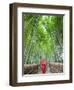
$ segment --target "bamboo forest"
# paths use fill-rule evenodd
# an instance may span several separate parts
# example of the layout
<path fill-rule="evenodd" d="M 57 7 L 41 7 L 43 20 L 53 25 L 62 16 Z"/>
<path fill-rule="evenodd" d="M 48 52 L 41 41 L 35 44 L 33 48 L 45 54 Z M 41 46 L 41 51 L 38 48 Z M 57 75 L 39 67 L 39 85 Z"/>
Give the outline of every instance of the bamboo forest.
<path fill-rule="evenodd" d="M 31 14 L 25 14 L 23 15 L 24 21 L 23 19 L 24 23 L 23 21 L 24 25 L 23 23 L 24 31 L 24 74 L 31 74 L 48 73 L 62 73 L 63 71 L 63 15 L 47 15 Z"/>

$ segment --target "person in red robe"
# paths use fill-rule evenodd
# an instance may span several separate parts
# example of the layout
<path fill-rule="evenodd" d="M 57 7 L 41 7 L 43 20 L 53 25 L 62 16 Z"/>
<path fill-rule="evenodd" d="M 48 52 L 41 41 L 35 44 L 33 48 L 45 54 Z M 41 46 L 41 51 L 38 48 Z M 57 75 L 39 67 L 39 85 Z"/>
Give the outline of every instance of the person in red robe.
<path fill-rule="evenodd" d="M 40 62 L 40 66 L 42 73 L 46 73 L 46 72 L 47 60 L 45 59 L 41 59 Z"/>

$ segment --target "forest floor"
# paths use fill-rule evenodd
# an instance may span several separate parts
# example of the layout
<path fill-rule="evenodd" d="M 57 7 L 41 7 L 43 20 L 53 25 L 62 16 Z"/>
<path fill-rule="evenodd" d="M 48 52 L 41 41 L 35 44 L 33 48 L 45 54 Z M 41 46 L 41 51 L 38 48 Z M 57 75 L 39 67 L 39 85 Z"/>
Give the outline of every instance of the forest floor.
<path fill-rule="evenodd" d="M 47 64 L 46 68 L 46 72 L 44 73 L 62 73 L 63 71 L 63 63 L 49 63 L 51 64 Z M 24 67 L 25 67 L 24 70 L 24 74 L 42 74 L 42 69 L 41 71 L 40 65 L 34 64 L 25 64 Z"/>

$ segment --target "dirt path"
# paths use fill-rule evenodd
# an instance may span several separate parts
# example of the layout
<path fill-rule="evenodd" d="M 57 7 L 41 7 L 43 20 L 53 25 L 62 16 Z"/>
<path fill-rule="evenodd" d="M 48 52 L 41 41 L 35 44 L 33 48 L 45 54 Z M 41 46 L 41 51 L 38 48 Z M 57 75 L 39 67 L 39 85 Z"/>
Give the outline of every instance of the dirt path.
<path fill-rule="evenodd" d="M 50 63 L 48 64 L 47 64 L 46 68 L 46 72 L 44 73 L 62 73 L 63 71 L 63 64 L 61 63 Z M 24 65 L 24 74 L 42 74 L 42 69 L 41 71 L 40 65 L 34 64 L 30 64 L 28 65 Z"/>

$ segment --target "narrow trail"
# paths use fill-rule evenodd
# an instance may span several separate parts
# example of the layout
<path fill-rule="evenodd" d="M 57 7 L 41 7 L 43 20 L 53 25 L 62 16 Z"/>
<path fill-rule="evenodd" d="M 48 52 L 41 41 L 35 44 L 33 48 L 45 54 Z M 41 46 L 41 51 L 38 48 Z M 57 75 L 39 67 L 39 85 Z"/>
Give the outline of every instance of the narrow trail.
<path fill-rule="evenodd" d="M 41 71 L 40 65 L 34 64 L 25 64 L 24 67 L 25 67 L 24 70 L 24 74 L 43 74 L 42 69 Z M 63 64 L 61 63 L 49 63 L 51 64 L 47 64 L 46 68 L 46 72 L 44 73 L 62 73 L 63 71 Z"/>

